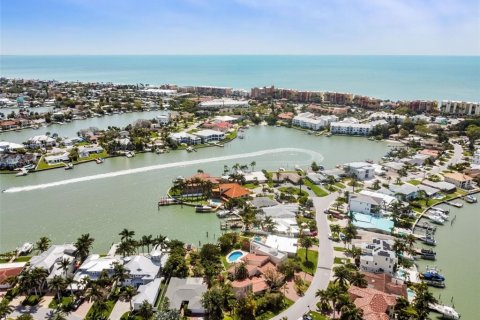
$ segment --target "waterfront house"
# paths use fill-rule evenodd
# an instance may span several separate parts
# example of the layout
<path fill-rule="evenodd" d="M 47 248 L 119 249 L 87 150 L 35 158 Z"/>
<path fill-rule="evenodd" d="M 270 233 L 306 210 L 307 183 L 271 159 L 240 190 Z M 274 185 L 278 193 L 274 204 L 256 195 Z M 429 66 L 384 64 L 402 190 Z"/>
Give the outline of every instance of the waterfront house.
<path fill-rule="evenodd" d="M 217 142 L 222 140 L 225 139 L 225 134 L 224 132 L 207 129 L 206 129 L 198 131 L 194 133 L 194 135 L 200 138 L 202 143 Z"/>
<path fill-rule="evenodd" d="M 22 154 L 18 153 L 16 154 L 0 154 L 0 169 L 12 170 L 16 168 L 20 168 L 26 165 L 31 164 L 35 164 L 37 160 L 37 155 L 35 154 Z"/>
<path fill-rule="evenodd" d="M 306 174 L 306 179 L 307 179 L 311 182 L 316 185 L 319 185 L 328 180 L 327 177 L 327 175 L 321 173 L 315 172 L 310 172 Z"/>
<path fill-rule="evenodd" d="M 282 183 L 286 181 L 288 181 L 295 185 L 299 183 L 301 179 L 300 175 L 298 173 L 294 172 L 277 172 L 272 174 L 272 181 L 278 183 Z"/>
<path fill-rule="evenodd" d="M 203 278 L 199 277 L 194 278 L 192 277 L 182 278 L 172 277 L 167 288 L 165 295 L 168 299 L 170 304 L 170 308 L 178 310 L 190 311 L 192 315 L 203 316 L 206 312 L 201 302 L 203 294 L 208 290 L 207 285 L 203 282 Z"/>
<path fill-rule="evenodd" d="M 171 113 L 168 111 L 166 111 L 160 115 L 159 114 L 156 118 L 158 122 L 159 125 L 164 126 L 170 123 L 171 119 Z"/>
<path fill-rule="evenodd" d="M 419 153 L 423 155 L 427 155 L 431 157 L 432 161 L 434 159 L 436 159 L 440 156 L 442 152 L 438 150 L 430 149 L 424 149 L 419 152 Z"/>
<path fill-rule="evenodd" d="M 394 319 L 394 308 L 397 302 L 397 296 L 389 294 L 370 288 L 362 288 L 355 286 L 350 286 L 348 290 L 349 297 L 356 307 L 362 310 L 363 314 L 362 318 L 368 320 L 372 319 L 379 320 L 385 320 Z"/>
<path fill-rule="evenodd" d="M 231 129 L 233 125 L 229 122 L 223 121 L 217 121 L 213 122 L 206 122 L 202 124 L 202 127 L 206 129 L 209 129 L 222 132 L 226 132 Z"/>
<path fill-rule="evenodd" d="M 95 145 L 89 145 L 87 146 L 82 146 L 78 147 L 78 153 L 80 158 L 83 158 L 91 156 L 93 154 L 99 154 L 103 152 L 104 150 L 101 146 Z"/>
<path fill-rule="evenodd" d="M 414 166 L 423 166 L 427 160 L 431 159 L 431 156 L 422 154 L 416 154 L 411 157 L 402 159 L 400 161 L 404 163 L 407 163 Z"/>
<path fill-rule="evenodd" d="M 382 167 L 386 169 L 387 171 L 397 173 L 405 167 L 404 163 L 392 161 L 393 162 L 387 162 L 383 164 L 382 163 Z"/>
<path fill-rule="evenodd" d="M 297 213 L 299 209 L 298 204 L 279 204 L 274 206 L 264 207 L 262 209 L 263 214 L 266 216 L 270 216 L 270 217 L 279 219 L 280 218 L 295 218 Z"/>
<path fill-rule="evenodd" d="M 373 178 L 375 175 L 375 169 L 370 163 L 364 162 L 352 162 L 343 165 L 344 170 L 347 175 L 351 176 L 355 176 L 357 179 L 362 180 L 367 180 Z"/>
<path fill-rule="evenodd" d="M 244 177 L 245 178 L 245 182 L 249 183 L 250 182 L 260 183 L 264 183 L 268 181 L 267 177 L 265 175 L 262 171 L 257 171 L 253 172 L 241 173 Z"/>
<path fill-rule="evenodd" d="M 29 262 L 31 268 L 42 268 L 46 270 L 49 274 L 49 278 L 51 278 L 58 273 L 59 265 L 60 262 L 65 259 L 69 260 L 71 264 L 69 268 L 70 272 L 73 268 L 74 254 L 77 248 L 72 244 L 65 244 L 63 245 L 53 245 L 49 247 L 49 249 L 43 252 L 39 255 L 32 257 Z"/>
<path fill-rule="evenodd" d="M 285 237 L 274 235 L 268 235 L 265 241 L 265 245 L 270 246 L 268 247 L 274 248 L 282 252 L 287 253 L 288 256 L 293 257 L 296 255 L 298 248 L 298 239 L 295 238 Z"/>
<path fill-rule="evenodd" d="M 462 173 L 457 172 L 453 172 L 451 173 L 445 173 L 444 175 L 444 179 L 446 182 L 454 184 L 457 187 L 463 189 L 470 189 L 472 188 L 472 184 L 473 178 L 469 176 Z"/>
<path fill-rule="evenodd" d="M 274 247 L 269 246 L 261 241 L 260 240 L 252 239 L 250 242 L 250 253 L 255 254 L 261 256 L 268 256 L 271 262 L 275 264 L 276 265 L 284 261 L 288 258 L 288 253 L 280 250 Z"/>
<path fill-rule="evenodd" d="M 474 153 L 472 158 L 472 162 L 473 164 L 480 165 L 480 148 L 477 148 Z"/>
<path fill-rule="evenodd" d="M 104 271 L 110 276 L 113 274 L 114 265 L 123 263 L 119 258 L 113 257 L 102 257 L 97 254 L 93 254 L 88 257 L 78 269 L 75 274 L 74 280 L 79 281 L 83 278 L 87 277 L 92 280 L 97 280 Z"/>
<path fill-rule="evenodd" d="M 218 188 L 216 188 L 212 190 L 214 195 L 215 196 L 222 199 L 223 201 L 227 201 L 231 199 L 246 198 L 250 195 L 250 191 L 237 183 L 225 183 L 223 184 L 219 184 Z"/>
<path fill-rule="evenodd" d="M 4 141 L 0 141 L 0 153 L 6 153 L 15 152 L 20 149 L 24 149 L 24 147 L 23 145 L 11 142 Z"/>
<path fill-rule="evenodd" d="M 39 148 L 44 148 L 51 147 L 56 145 L 56 140 L 53 138 L 49 136 L 45 135 L 39 135 L 32 137 L 27 140 L 26 145 L 27 147 L 32 149 Z"/>
<path fill-rule="evenodd" d="M 413 200 L 418 198 L 419 188 L 418 186 L 413 185 L 409 183 L 405 183 L 400 185 L 395 184 L 391 184 L 389 185 L 389 189 L 393 192 L 398 199 L 404 201 L 408 201 Z"/>
<path fill-rule="evenodd" d="M 8 289 L 12 286 L 7 282 L 10 278 L 19 276 L 20 275 L 26 264 L 26 262 L 14 262 L 12 263 L 0 263 L 0 290 L 4 289 Z"/>
<path fill-rule="evenodd" d="M 440 190 L 423 184 L 421 184 L 417 186 L 419 190 L 420 191 L 424 193 L 427 197 L 431 198 L 440 196 L 441 192 Z"/>
<path fill-rule="evenodd" d="M 0 121 L 0 128 L 3 130 L 11 130 L 16 129 L 20 126 L 19 125 L 16 121 L 10 120 L 4 120 Z"/>
<path fill-rule="evenodd" d="M 68 152 L 64 152 L 62 153 L 49 155 L 44 157 L 44 161 L 49 165 L 61 163 L 68 162 L 70 161 L 69 154 Z"/>
<path fill-rule="evenodd" d="M 404 281 L 399 279 L 393 278 L 391 274 L 383 273 L 379 274 L 362 271 L 361 273 L 364 275 L 364 278 L 367 282 L 367 287 L 383 292 L 383 293 L 392 294 L 406 298 L 407 298 L 407 286 Z"/>
<path fill-rule="evenodd" d="M 157 278 L 151 281 L 146 284 L 140 285 L 138 288 L 137 294 L 132 299 L 133 310 L 139 310 L 142 304 L 146 301 L 153 307 L 155 307 L 155 303 L 158 297 L 160 289 L 162 278 Z"/>
<path fill-rule="evenodd" d="M 442 181 L 436 182 L 425 179 L 422 182 L 422 184 L 439 190 L 443 192 L 450 193 L 452 193 L 456 191 L 456 187 L 455 184 L 444 181 Z"/>
<path fill-rule="evenodd" d="M 124 285 L 131 285 L 135 287 L 139 287 L 140 285 L 144 285 L 152 281 L 156 278 L 159 273 L 160 269 L 160 265 L 159 264 L 144 256 L 137 255 L 130 257 L 124 258 L 124 266 L 126 270 L 128 270 L 130 278 L 125 281 Z"/>
<path fill-rule="evenodd" d="M 183 143 L 189 145 L 194 145 L 199 144 L 203 141 L 200 137 L 184 132 L 176 132 L 178 133 L 173 133 L 169 135 L 169 138 L 173 141 L 179 144 Z"/>
<path fill-rule="evenodd" d="M 277 205 L 280 204 L 276 201 L 267 197 L 255 197 L 251 202 L 252 205 L 258 209 L 264 208 L 267 207 L 272 207 Z"/>
<path fill-rule="evenodd" d="M 389 240 L 373 239 L 372 243 L 366 244 L 365 242 L 362 246 L 362 254 L 360 257 L 360 270 L 375 273 L 387 273 L 393 276 L 394 272 L 394 267 L 398 262 L 398 258 L 397 258 L 393 249 L 393 241 Z"/>
<path fill-rule="evenodd" d="M 384 208 L 384 203 L 382 198 L 363 194 L 350 194 L 348 201 L 349 210 L 350 212 L 359 213 L 370 215 L 377 216 L 381 215 L 381 209 Z"/>

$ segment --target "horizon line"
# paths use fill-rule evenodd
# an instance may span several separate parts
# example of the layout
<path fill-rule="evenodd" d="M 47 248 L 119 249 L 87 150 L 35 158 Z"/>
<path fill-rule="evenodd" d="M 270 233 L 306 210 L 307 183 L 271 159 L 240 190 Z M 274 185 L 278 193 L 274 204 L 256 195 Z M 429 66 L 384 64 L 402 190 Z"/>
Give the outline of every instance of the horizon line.
<path fill-rule="evenodd" d="M 393 57 L 480 57 L 480 54 L 352 54 L 344 53 L 334 54 L 336 53 L 328 54 L 324 54 L 320 53 L 316 54 L 302 54 L 280 53 L 228 53 L 201 53 L 197 54 L 181 53 L 172 53 L 166 54 L 158 53 L 146 54 L 112 53 L 75 53 L 41 54 L 43 53 L 35 54 L 0 54 L 0 57 L 10 57 L 8 56 L 23 57 L 45 56 L 49 57 L 70 56 L 74 57 L 75 56 L 313 56 L 311 57 L 318 56 L 360 56 Z"/>

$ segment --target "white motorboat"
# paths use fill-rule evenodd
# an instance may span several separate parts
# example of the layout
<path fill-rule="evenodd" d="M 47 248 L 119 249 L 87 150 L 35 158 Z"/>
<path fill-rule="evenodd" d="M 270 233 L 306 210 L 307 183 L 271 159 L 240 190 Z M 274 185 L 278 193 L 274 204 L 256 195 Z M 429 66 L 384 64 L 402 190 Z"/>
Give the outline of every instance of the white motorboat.
<path fill-rule="evenodd" d="M 444 220 L 447 221 L 449 218 L 449 216 L 439 211 L 431 210 L 430 211 L 430 215 L 433 215 L 439 217 Z"/>
<path fill-rule="evenodd" d="M 70 170 L 74 168 L 73 164 L 72 163 L 68 163 L 67 165 L 66 163 L 65 170 Z"/>
<path fill-rule="evenodd" d="M 125 154 L 127 158 L 131 158 L 135 156 L 135 153 L 133 151 L 129 151 Z"/>
<path fill-rule="evenodd" d="M 30 253 L 32 250 L 34 245 L 32 243 L 26 242 L 21 247 L 17 248 L 17 251 L 19 255 L 24 255 Z"/>
<path fill-rule="evenodd" d="M 426 215 L 426 217 L 432 221 L 434 223 L 442 225 L 445 223 L 445 220 L 440 217 L 436 215 L 430 214 L 431 215 Z"/>
<path fill-rule="evenodd" d="M 452 319 L 456 320 L 460 319 L 461 315 L 452 307 L 444 305 L 438 304 L 434 304 L 430 303 L 429 306 L 430 309 L 443 315 L 443 318 L 448 319 Z"/>
<path fill-rule="evenodd" d="M 96 161 L 97 164 L 101 164 L 105 161 L 101 158 L 97 158 Z"/>
<path fill-rule="evenodd" d="M 466 195 L 465 197 L 465 201 L 469 203 L 475 203 L 477 202 L 477 198 L 471 195 Z"/>
<path fill-rule="evenodd" d="M 28 170 L 24 168 L 21 168 L 20 172 L 19 172 L 15 175 L 18 177 L 22 176 L 26 176 L 28 174 Z"/>
<path fill-rule="evenodd" d="M 188 152 L 192 152 L 194 149 L 190 146 L 186 148 L 187 153 Z"/>

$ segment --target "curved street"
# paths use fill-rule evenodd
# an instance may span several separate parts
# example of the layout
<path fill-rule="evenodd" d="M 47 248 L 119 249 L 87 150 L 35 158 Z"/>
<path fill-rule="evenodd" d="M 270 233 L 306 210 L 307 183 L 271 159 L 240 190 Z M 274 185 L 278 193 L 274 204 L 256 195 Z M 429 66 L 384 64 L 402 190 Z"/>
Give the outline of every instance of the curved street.
<path fill-rule="evenodd" d="M 331 277 L 332 267 L 334 258 L 332 241 L 328 237 L 330 230 L 327 218 L 323 211 L 337 198 L 338 193 L 333 193 L 325 197 L 312 197 L 316 213 L 316 218 L 318 233 L 318 237 L 319 241 L 317 269 L 310 285 L 304 296 L 298 300 L 289 308 L 272 319 L 279 320 L 283 318 L 289 319 L 299 319 L 310 310 L 315 311 L 316 309 L 316 304 L 318 300 L 315 295 L 316 291 L 327 287 Z"/>

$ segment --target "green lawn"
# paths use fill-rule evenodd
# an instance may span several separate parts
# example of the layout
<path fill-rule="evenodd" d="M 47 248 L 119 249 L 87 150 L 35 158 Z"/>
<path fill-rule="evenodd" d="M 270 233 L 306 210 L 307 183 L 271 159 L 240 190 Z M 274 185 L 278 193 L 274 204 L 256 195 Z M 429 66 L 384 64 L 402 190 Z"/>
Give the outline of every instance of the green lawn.
<path fill-rule="evenodd" d="M 409 183 L 416 186 L 417 185 L 421 184 L 421 181 L 417 180 L 412 180 L 408 181 Z"/>
<path fill-rule="evenodd" d="M 310 311 L 308 314 L 312 317 L 313 320 L 327 320 L 329 319 L 325 316 L 319 313 L 314 311 Z"/>
<path fill-rule="evenodd" d="M 287 309 L 292 305 L 295 303 L 293 301 L 288 299 L 289 298 L 284 298 L 285 306 L 284 308 L 277 313 L 274 313 L 270 311 L 264 313 L 260 315 L 256 315 L 255 318 L 255 319 L 266 320 L 270 319 L 274 317 L 278 314 Z M 233 319 L 231 318 L 225 318 L 224 316 L 224 320 L 227 319 Z"/>
<path fill-rule="evenodd" d="M 300 192 L 300 188 L 290 187 L 281 187 L 277 189 L 280 191 L 288 194 L 295 195 L 304 196 L 308 196 L 308 194 L 305 190 L 301 190 L 301 194 Z"/>
<path fill-rule="evenodd" d="M 315 195 L 319 197 L 323 197 L 328 195 L 328 192 L 323 189 L 320 187 L 314 184 L 310 181 L 306 179 L 304 179 L 304 184 L 312 190 L 315 194 Z"/>
<path fill-rule="evenodd" d="M 308 250 L 308 262 L 305 258 L 305 249 L 303 248 L 299 248 L 297 252 L 297 257 L 300 259 L 301 263 L 302 270 L 307 273 L 313 275 L 315 272 L 317 267 L 318 255 L 318 251 L 315 251 L 311 249 Z"/>
<path fill-rule="evenodd" d="M 27 256 L 21 256 L 17 258 L 13 261 L 16 262 L 26 262 L 31 261 L 29 260 L 33 257 Z"/>
<path fill-rule="evenodd" d="M 334 263 L 337 264 L 344 264 L 350 261 L 350 259 L 346 258 L 334 257 Z"/>
<path fill-rule="evenodd" d="M 346 248 L 342 247 L 334 247 L 334 249 L 335 251 L 344 252 L 346 251 Z"/>
<path fill-rule="evenodd" d="M 252 183 L 247 183 L 242 186 L 248 189 L 254 189 L 259 186 Z"/>
<path fill-rule="evenodd" d="M 105 311 L 102 312 L 102 315 L 108 319 L 109 316 L 116 302 L 115 300 L 107 300 L 106 303 L 107 307 Z M 95 302 L 88 312 L 85 319 L 93 319 L 96 303 Z"/>
<path fill-rule="evenodd" d="M 344 189 L 346 186 L 343 184 L 339 182 L 337 182 L 334 184 L 337 188 L 338 187 L 342 189 Z"/>

